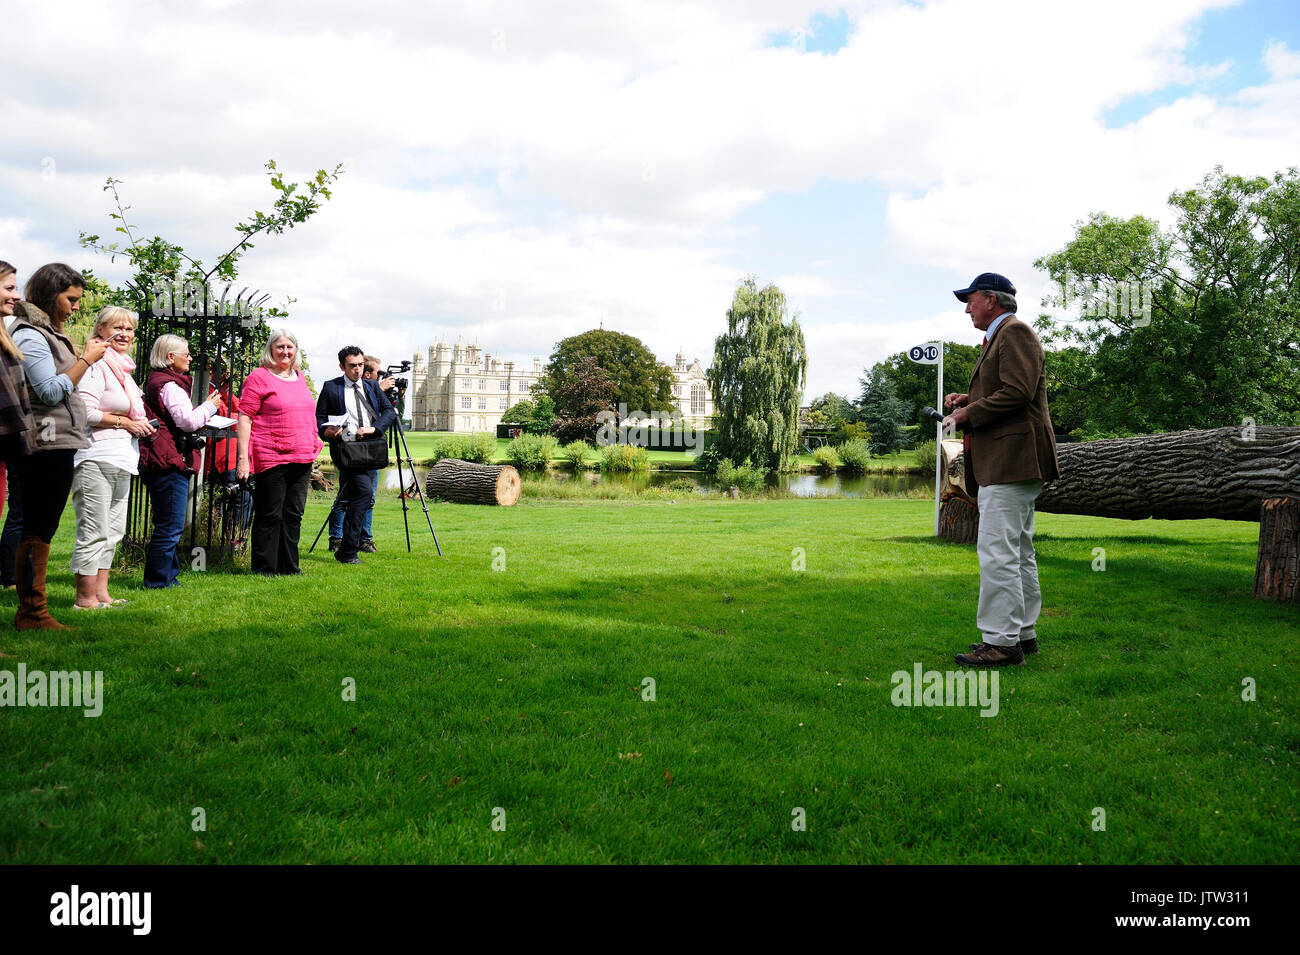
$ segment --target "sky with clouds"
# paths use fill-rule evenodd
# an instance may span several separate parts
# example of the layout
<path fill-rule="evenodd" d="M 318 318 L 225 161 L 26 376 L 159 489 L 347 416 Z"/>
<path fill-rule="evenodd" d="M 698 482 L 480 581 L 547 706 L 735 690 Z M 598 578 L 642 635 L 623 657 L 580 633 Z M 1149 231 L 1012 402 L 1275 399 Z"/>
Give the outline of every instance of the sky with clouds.
<path fill-rule="evenodd" d="M 262 164 L 272 157 L 290 179 L 342 162 L 346 172 L 320 213 L 290 233 L 262 239 L 244 261 L 240 281 L 295 300 L 289 322 L 318 368 L 349 342 L 394 362 L 446 336 L 511 360 L 546 357 L 560 338 L 601 325 L 637 336 L 666 362 L 680 349 L 708 364 L 735 287 L 747 273 L 783 288 L 804 327 L 809 349 L 808 399 L 830 390 L 857 396 L 862 369 L 914 343 L 937 338 L 975 344 L 979 337 L 950 291 L 989 269 L 1013 278 L 1026 313 L 1050 290 L 1031 262 L 1069 241 L 1074 223 L 1095 211 L 1168 219 L 1165 200 L 1221 163 L 1229 173 L 1270 175 L 1300 160 L 1300 22 L 1294 0 L 950 0 L 935 2 L 489 0 L 455 3 L 122 0 L 112 4 L 51 0 L 10 8 L 0 108 L 8 135 L 0 152 L 0 257 L 19 266 L 20 280 L 45 261 L 62 261 L 122 280 L 126 269 L 77 246 L 78 232 L 111 233 L 105 178 L 120 178 L 133 223 L 209 260 L 235 242 L 234 222 L 272 200 Z"/>

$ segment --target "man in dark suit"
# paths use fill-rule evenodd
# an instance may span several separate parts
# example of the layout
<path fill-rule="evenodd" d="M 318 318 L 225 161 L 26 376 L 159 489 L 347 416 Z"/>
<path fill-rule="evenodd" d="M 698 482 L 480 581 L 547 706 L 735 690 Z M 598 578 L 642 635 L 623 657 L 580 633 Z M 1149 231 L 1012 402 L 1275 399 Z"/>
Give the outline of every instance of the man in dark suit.
<path fill-rule="evenodd" d="M 1001 274 L 983 273 L 966 288 L 953 292 L 965 305 L 974 327 L 986 333 L 982 351 L 973 371 L 968 393 L 952 393 L 945 396 L 946 424 L 965 428 L 967 472 L 978 486 L 979 526 L 977 548 L 980 565 L 980 592 L 976 619 L 983 640 L 955 658 L 961 665 L 988 668 L 1023 664 L 1025 654 L 1038 653 L 1035 625 L 1042 606 L 1033 541 L 1034 503 L 1045 482 L 1059 477 L 1056 448 L 1045 392 L 1044 350 L 1032 327 L 1016 318 L 1015 286 Z"/>
<path fill-rule="evenodd" d="M 317 405 L 318 429 L 323 440 L 349 442 L 381 435 L 396 422 L 396 413 L 391 403 L 380 392 L 375 382 L 364 378 L 365 362 L 364 352 L 357 346 L 347 346 L 337 353 L 343 376 L 326 382 L 321 391 Z M 340 542 L 334 556 L 342 563 L 359 564 L 358 550 L 362 541 L 364 518 L 371 499 L 373 475 L 369 468 L 339 468 L 341 495 L 348 501 Z M 346 414 L 347 419 L 343 426 L 327 426 L 327 418 Z"/>

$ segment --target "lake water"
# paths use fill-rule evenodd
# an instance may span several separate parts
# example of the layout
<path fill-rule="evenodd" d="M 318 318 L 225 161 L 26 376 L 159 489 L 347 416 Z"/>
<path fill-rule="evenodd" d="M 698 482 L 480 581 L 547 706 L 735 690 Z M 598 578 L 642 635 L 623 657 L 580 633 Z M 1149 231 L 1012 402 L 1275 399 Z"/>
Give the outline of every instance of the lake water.
<path fill-rule="evenodd" d="M 932 474 L 868 475 L 798 473 L 769 476 L 769 485 L 787 490 L 800 497 L 818 497 L 838 494 L 848 497 L 917 497 L 933 491 L 934 481 Z M 597 483 L 607 481 L 639 490 L 649 486 L 659 486 L 684 479 L 693 483 L 698 490 L 727 490 L 708 472 L 659 470 L 640 474 L 606 474 L 596 471 L 582 471 L 582 479 Z M 544 475 L 524 473 L 524 482 L 541 482 L 560 483 L 574 479 L 573 472 L 563 469 L 552 469 Z M 393 491 L 397 490 L 397 469 L 389 468 L 381 477 L 380 487 Z M 427 469 L 416 468 L 423 488 Z"/>
<path fill-rule="evenodd" d="M 802 497 L 814 497 L 838 494 L 849 497 L 870 496 L 911 496 L 934 488 L 933 475 L 865 475 L 797 473 L 769 476 L 769 486 L 780 488 Z M 641 474 L 606 474 L 599 472 L 586 472 L 585 477 L 595 483 L 606 481 L 637 489 L 668 484 L 683 479 L 690 481 L 700 490 L 727 490 L 708 472 L 660 470 Z M 526 475 L 523 480 L 559 482 L 574 479 L 571 472 L 553 469 L 546 476 Z"/>

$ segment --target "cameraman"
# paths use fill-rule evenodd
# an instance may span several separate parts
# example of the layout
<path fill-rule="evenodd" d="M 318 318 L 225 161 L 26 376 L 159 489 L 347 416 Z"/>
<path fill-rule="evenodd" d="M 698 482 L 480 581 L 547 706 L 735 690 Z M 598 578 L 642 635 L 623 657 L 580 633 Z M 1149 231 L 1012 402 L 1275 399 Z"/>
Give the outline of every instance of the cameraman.
<path fill-rule="evenodd" d="M 365 378 L 365 355 L 357 346 L 345 346 L 338 354 L 342 376 L 325 383 L 317 403 L 317 424 L 322 438 L 331 442 L 331 453 L 339 467 L 340 489 L 334 509 L 343 511 L 339 537 L 335 538 L 333 525 L 330 544 L 339 562 L 353 564 L 361 562 L 357 555 L 362 546 L 366 513 L 371 505 L 378 469 L 361 466 L 348 466 L 339 462 L 344 455 L 351 456 L 364 444 L 371 445 L 377 442 L 386 459 L 386 446 L 383 442 L 382 433 L 396 422 L 396 413 L 391 403 L 382 393 L 374 380 Z M 347 415 L 344 427 L 326 425 L 327 418 Z M 331 525 L 335 522 L 331 512 Z"/>
<path fill-rule="evenodd" d="M 336 552 L 341 541 L 344 518 L 349 502 L 347 488 L 341 488 L 329 515 L 329 548 L 331 552 Z M 377 469 L 371 472 L 371 487 L 368 506 L 363 521 L 362 540 L 359 548 L 359 552 L 372 553 L 378 552 L 372 534 L 373 512 L 379 478 L 381 471 Z M 380 379 L 381 359 L 367 355 L 364 359 L 364 367 L 363 378 L 375 382 L 387 398 L 397 380 L 391 377 Z"/>

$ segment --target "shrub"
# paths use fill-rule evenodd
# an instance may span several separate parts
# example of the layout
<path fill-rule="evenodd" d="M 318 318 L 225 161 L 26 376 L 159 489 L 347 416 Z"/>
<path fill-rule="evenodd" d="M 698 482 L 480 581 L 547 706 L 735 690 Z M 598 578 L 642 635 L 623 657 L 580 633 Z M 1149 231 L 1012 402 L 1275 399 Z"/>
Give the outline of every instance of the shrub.
<path fill-rule="evenodd" d="M 614 472 L 641 472 L 650 470 L 649 455 L 645 448 L 631 445 L 608 445 L 603 448 L 601 466 L 603 470 Z"/>
<path fill-rule="evenodd" d="M 547 467 L 556 447 L 556 442 L 554 437 L 529 434 L 525 434 L 512 440 L 506 448 L 506 457 L 518 470 L 542 470 Z"/>
<path fill-rule="evenodd" d="M 716 473 L 719 484 L 723 487 L 735 486 L 743 492 L 751 493 L 764 487 L 766 483 L 767 470 L 763 468 L 752 466 L 748 458 L 742 465 L 734 465 L 730 459 L 724 458 L 719 462 Z"/>
<path fill-rule="evenodd" d="M 434 450 L 433 461 L 436 462 L 445 458 L 453 458 L 476 463 L 488 463 L 495 455 L 497 446 L 495 437 L 487 431 L 469 435 L 454 435 L 442 441 Z"/>
<path fill-rule="evenodd" d="M 933 472 L 935 467 L 937 450 L 936 441 L 930 440 L 921 443 L 916 446 L 914 450 L 917 466 L 926 471 Z"/>
<path fill-rule="evenodd" d="M 869 440 L 859 439 L 847 442 L 839 447 L 837 451 L 845 469 L 855 473 L 862 473 L 867 470 L 871 456 Z"/>
<path fill-rule="evenodd" d="M 677 492 L 689 493 L 693 493 L 698 490 L 698 484 L 689 478 L 676 478 L 661 486 L 666 490 Z"/>
<path fill-rule="evenodd" d="M 694 462 L 697 468 L 711 473 L 715 473 L 720 462 L 720 458 L 716 447 L 711 443 L 707 443 L 704 449 L 695 457 Z"/>
<path fill-rule="evenodd" d="M 824 471 L 828 472 L 833 471 L 840 466 L 841 462 L 840 458 L 835 449 L 827 444 L 814 450 L 813 456 L 818 466 Z"/>
<path fill-rule="evenodd" d="M 591 451 L 591 447 L 584 440 L 576 440 L 564 446 L 561 453 L 566 462 L 575 469 L 582 467 Z"/>

